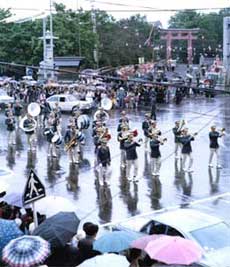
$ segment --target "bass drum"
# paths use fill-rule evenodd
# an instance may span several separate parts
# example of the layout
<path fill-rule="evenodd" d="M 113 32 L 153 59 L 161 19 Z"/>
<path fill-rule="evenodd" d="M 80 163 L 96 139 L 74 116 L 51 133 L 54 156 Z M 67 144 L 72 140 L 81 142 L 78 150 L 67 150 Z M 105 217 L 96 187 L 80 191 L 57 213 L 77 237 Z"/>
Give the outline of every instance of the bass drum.
<path fill-rule="evenodd" d="M 51 142 L 57 145 L 61 145 L 62 143 L 62 137 L 58 134 L 57 133 L 55 134 L 54 135 L 51 140 Z"/>
<path fill-rule="evenodd" d="M 90 120 L 88 115 L 80 115 L 77 120 L 77 125 L 78 129 L 82 130 L 83 129 L 88 129 L 90 125 Z"/>
<path fill-rule="evenodd" d="M 82 132 L 78 132 L 77 137 L 77 141 L 82 142 L 86 141 L 85 140 L 85 137 L 83 133 Z"/>

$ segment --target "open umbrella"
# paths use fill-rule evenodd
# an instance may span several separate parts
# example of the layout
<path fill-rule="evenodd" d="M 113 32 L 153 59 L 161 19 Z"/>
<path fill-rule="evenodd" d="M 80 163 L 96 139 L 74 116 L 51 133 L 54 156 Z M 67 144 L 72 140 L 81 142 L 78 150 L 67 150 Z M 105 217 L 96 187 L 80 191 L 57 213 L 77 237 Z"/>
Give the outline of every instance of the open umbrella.
<path fill-rule="evenodd" d="M 113 254 L 106 254 L 98 256 L 97 256 L 83 262 L 79 267 L 118 267 L 129 267 L 130 265 L 130 264 L 124 256 Z"/>
<path fill-rule="evenodd" d="M 10 241 L 10 242 L 3 250 L 3 261 L 10 265 L 12 267 L 28 267 L 43 263 L 50 253 L 50 246 L 48 242 L 39 237 L 33 236 L 23 236 L 16 239 Z"/>
<path fill-rule="evenodd" d="M 62 247 L 66 245 L 66 243 L 70 241 L 72 237 L 76 234 L 80 221 L 76 214 L 72 212 L 59 212 L 59 213 L 47 219 L 37 227 L 33 233 L 33 235 L 37 235 L 40 236 L 46 240 L 49 241 L 52 247 Z"/>
<path fill-rule="evenodd" d="M 14 220 L 10 220 L 0 219 L 0 255 L 2 250 L 11 240 L 23 235 L 22 231 L 19 230 L 18 226 L 15 222 Z"/>
<path fill-rule="evenodd" d="M 193 241 L 182 238 L 178 236 L 166 236 L 166 235 L 148 243 L 148 244 L 144 249 L 146 252 L 151 258 L 167 264 L 183 264 L 188 265 L 198 261 L 201 257 L 203 252 L 201 248 Z"/>
<path fill-rule="evenodd" d="M 4 195 L 3 201 L 5 201 L 8 205 L 17 206 L 15 207 L 20 207 L 20 208 L 24 206 L 23 203 L 22 197 L 22 193 L 18 192 L 14 192 L 10 193 L 6 193 L 5 197 Z"/>
<path fill-rule="evenodd" d="M 131 243 L 131 247 L 134 248 L 135 248 L 139 249 L 144 250 L 146 246 L 147 246 L 149 242 L 153 241 L 165 235 L 152 234 L 154 235 L 147 235 L 140 238 L 136 240 L 135 240 Z"/>
<path fill-rule="evenodd" d="M 115 231 L 113 232 L 107 233 L 105 234 L 97 240 L 95 241 L 93 246 L 94 250 L 95 250 L 99 251 L 103 253 L 110 252 L 119 252 L 128 249 L 133 241 L 139 238 L 140 238 L 141 234 L 140 233 L 121 231 Z"/>
<path fill-rule="evenodd" d="M 65 198 L 57 196 L 48 196 L 46 197 L 41 199 L 36 202 L 36 211 L 47 216 L 48 217 L 50 217 L 62 211 L 63 212 L 74 212 L 76 209 L 76 207 L 72 202 Z"/>

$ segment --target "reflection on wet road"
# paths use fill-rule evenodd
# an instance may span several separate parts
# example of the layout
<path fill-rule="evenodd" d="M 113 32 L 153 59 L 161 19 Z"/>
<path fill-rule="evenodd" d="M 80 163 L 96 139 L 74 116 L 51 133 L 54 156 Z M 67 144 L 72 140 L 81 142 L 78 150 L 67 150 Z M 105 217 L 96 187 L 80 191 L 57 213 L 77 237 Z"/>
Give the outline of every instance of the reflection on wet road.
<path fill-rule="evenodd" d="M 98 172 L 94 165 L 94 147 L 90 129 L 85 130 L 86 140 L 83 153 L 83 159 L 79 165 L 69 164 L 68 157 L 61 145 L 58 158 L 47 158 L 47 143 L 43 135 L 43 129 L 39 128 L 37 132 L 38 145 L 36 153 L 27 152 L 26 135 L 19 129 L 16 133 L 16 145 L 7 150 L 7 134 L 4 122 L 4 114 L 0 113 L 0 125 L 1 129 L 0 136 L 1 151 L 0 155 L 1 167 L 9 167 L 15 173 L 12 178 L 4 178 L 9 185 L 11 191 L 23 191 L 29 171 L 32 167 L 47 188 L 47 194 L 66 197 L 74 203 L 79 217 L 85 220 L 92 220 L 102 223 L 114 220 L 120 220 L 140 213 L 175 205 L 183 205 L 189 201 L 208 197 L 212 195 L 229 191 L 230 155 L 230 113 L 229 96 L 223 96 L 213 99 L 200 98 L 184 101 L 181 106 L 167 105 L 159 106 L 157 121 L 160 129 L 168 140 L 161 149 L 162 159 L 162 165 L 159 178 L 152 178 L 150 170 L 149 152 L 144 150 L 144 145 L 138 148 L 139 174 L 140 180 L 138 184 L 128 182 L 120 165 L 120 153 L 117 138 L 117 126 L 119 118 L 119 111 L 110 111 L 109 127 L 112 137 L 109 143 L 112 158 L 111 165 L 111 186 L 100 187 L 97 178 Z M 172 129 L 177 119 L 184 119 L 188 122 L 188 126 L 191 133 L 199 132 L 193 143 L 194 173 L 183 173 L 180 160 L 174 160 L 174 147 Z M 221 141 L 220 156 L 223 169 L 219 170 L 214 169 L 208 169 L 209 145 L 208 132 L 214 122 L 219 129 L 225 126 L 227 134 Z M 230 201 L 220 201 L 216 203 L 209 203 L 205 205 L 199 205 L 199 209 L 215 212 L 224 217 L 229 209 Z M 138 138 L 143 136 L 141 126 L 145 111 L 134 111 L 130 110 L 128 114 L 133 129 L 138 129 Z M 66 113 L 63 117 L 63 132 L 69 119 Z"/>

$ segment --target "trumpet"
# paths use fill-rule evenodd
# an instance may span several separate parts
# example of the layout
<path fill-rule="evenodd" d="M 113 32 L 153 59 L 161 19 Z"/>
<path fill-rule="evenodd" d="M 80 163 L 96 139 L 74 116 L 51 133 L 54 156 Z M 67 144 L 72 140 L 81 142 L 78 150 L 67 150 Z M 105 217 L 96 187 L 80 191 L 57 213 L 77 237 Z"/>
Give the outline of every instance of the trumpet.
<path fill-rule="evenodd" d="M 151 138 L 155 138 L 159 136 L 160 134 L 161 136 L 161 131 L 160 130 L 155 128 L 156 129 L 151 129 L 148 134 L 148 137 Z"/>
<path fill-rule="evenodd" d="M 106 128 L 104 132 L 99 136 L 99 140 L 106 139 L 106 141 L 109 141 L 111 139 L 111 135 L 108 130 L 108 128 Z"/>
<path fill-rule="evenodd" d="M 219 132 L 223 133 L 227 130 L 225 128 L 221 128 L 219 131 Z"/>
<path fill-rule="evenodd" d="M 180 131 L 183 130 L 184 127 L 187 126 L 187 121 L 186 121 L 183 119 L 181 120 L 180 121 L 178 130 Z"/>

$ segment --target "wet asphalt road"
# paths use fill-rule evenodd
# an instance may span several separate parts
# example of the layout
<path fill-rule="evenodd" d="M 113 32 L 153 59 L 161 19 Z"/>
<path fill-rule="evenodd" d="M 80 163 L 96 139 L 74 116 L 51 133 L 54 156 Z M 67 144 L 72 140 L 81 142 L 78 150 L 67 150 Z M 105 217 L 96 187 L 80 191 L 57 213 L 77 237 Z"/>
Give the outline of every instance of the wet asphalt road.
<path fill-rule="evenodd" d="M 57 159 L 49 160 L 47 156 L 47 143 L 42 134 L 42 129 L 38 128 L 38 145 L 36 154 L 27 153 L 26 135 L 20 130 L 17 131 L 16 145 L 14 149 L 7 149 L 7 133 L 4 121 L 4 113 L 0 113 L 0 144 L 1 150 L 0 157 L 1 167 L 11 169 L 14 174 L 11 178 L 1 177 L 1 180 L 7 182 L 10 186 L 9 191 L 23 192 L 29 171 L 33 168 L 46 187 L 47 195 L 54 195 L 66 197 L 76 206 L 76 212 L 83 221 L 93 221 L 101 223 L 120 220 L 142 213 L 154 210 L 183 204 L 189 201 L 199 200 L 230 191 L 230 104 L 230 96 L 219 96 L 213 99 L 209 99 L 202 97 L 195 99 L 186 99 L 179 107 L 173 104 L 159 105 L 157 115 L 158 126 L 168 140 L 161 148 L 162 158 L 162 165 L 159 179 L 153 179 L 150 172 L 149 159 L 149 153 L 145 151 L 144 145 L 138 149 L 139 163 L 139 174 L 140 180 L 138 184 L 128 183 L 120 167 L 120 154 L 116 131 L 119 118 L 119 111 L 111 111 L 108 126 L 113 137 L 109 143 L 112 158 L 111 169 L 111 186 L 99 187 L 94 166 L 94 148 L 91 133 L 91 129 L 85 130 L 86 140 L 83 155 L 83 160 L 80 165 L 70 165 L 62 144 L 60 155 Z M 193 143 L 194 170 L 193 174 L 183 173 L 179 161 L 175 161 L 173 152 L 174 146 L 172 130 L 174 122 L 179 119 L 186 119 L 191 133 L 198 132 L 198 135 Z M 220 155 L 223 168 L 219 172 L 215 168 L 208 170 L 209 144 L 208 134 L 211 124 L 216 124 L 219 129 L 225 126 L 227 135 L 220 142 Z M 209 200 L 195 206 L 205 212 L 218 215 L 229 221 L 230 196 L 215 201 Z M 141 128 L 145 110 L 131 111 L 127 112 L 133 129 L 138 129 L 139 137 L 143 136 Z M 63 125 L 67 124 L 68 114 L 63 114 Z"/>

